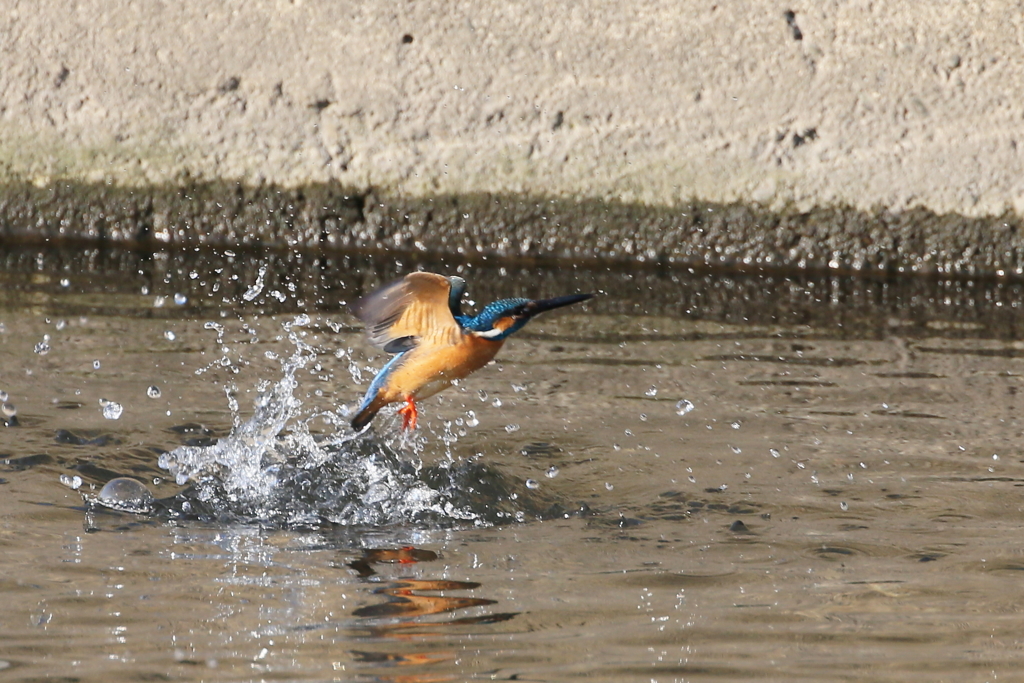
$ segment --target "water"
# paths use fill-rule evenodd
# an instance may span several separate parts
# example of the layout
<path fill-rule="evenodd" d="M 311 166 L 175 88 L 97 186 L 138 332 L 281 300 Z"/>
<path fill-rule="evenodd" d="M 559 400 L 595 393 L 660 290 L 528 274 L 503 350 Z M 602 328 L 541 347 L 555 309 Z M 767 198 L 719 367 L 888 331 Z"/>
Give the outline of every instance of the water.
<path fill-rule="evenodd" d="M 5 426 L 0 427 L 0 556 L 6 605 L 0 620 L 0 675 L 7 680 L 412 680 L 658 681 L 815 680 L 981 681 L 1013 679 L 1020 668 L 1023 464 L 1019 391 L 1024 374 L 1019 285 L 1004 282 L 882 281 L 711 273 L 553 269 L 527 265 L 225 254 L 38 253 L 5 252 L 0 320 L 0 378 Z M 393 412 L 379 417 L 374 431 L 356 437 L 345 424 L 381 357 L 364 343 L 342 303 L 417 265 L 465 275 L 477 303 L 507 295 L 603 291 L 589 308 L 538 319 L 510 342 L 492 365 L 422 406 L 420 432 L 402 436 Z"/>

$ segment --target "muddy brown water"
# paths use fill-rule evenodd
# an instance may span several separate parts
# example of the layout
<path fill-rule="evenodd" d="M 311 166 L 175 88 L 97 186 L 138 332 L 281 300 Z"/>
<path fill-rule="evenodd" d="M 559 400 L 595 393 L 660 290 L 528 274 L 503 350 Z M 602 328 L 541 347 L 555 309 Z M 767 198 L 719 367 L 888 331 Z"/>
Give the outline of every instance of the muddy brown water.
<path fill-rule="evenodd" d="M 129 252 L 7 250 L 1 253 L 0 388 L 6 394 L 5 426 L 0 426 L 0 680 L 679 681 L 1014 681 L 1024 662 L 1024 454 L 1019 390 L 1024 382 L 1020 284 L 667 271 L 476 261 L 238 253 L 141 254 Z M 464 275 L 475 306 L 501 296 L 601 291 L 593 303 L 538 319 L 508 343 L 495 363 L 422 407 L 423 429 L 403 438 L 394 415 L 380 417 L 374 432 L 355 438 L 343 424 L 382 357 L 365 344 L 344 303 L 417 266 Z M 154 500 L 136 513 L 104 506 L 99 490 L 116 477 L 134 478 Z M 204 467 L 181 485 L 160 462 Z"/>

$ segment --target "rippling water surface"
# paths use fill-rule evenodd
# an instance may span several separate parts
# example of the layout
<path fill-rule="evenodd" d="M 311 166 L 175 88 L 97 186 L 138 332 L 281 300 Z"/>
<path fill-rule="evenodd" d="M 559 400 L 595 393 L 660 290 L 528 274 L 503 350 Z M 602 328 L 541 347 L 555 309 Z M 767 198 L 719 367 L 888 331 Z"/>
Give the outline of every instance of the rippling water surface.
<path fill-rule="evenodd" d="M 630 681 L 846 680 L 959 681 L 1014 680 L 1023 663 L 1024 458 L 1019 390 L 1024 382 L 1023 288 L 1016 283 L 861 279 L 496 263 L 241 253 L 154 254 L 6 250 L 0 271 L 0 546 L 0 676 L 3 680 Z M 476 307 L 494 298 L 599 291 L 593 302 L 537 319 L 508 343 L 495 363 L 421 407 L 421 429 L 409 437 L 387 410 L 362 436 L 351 433 L 347 419 L 383 357 L 364 342 L 344 303 L 417 266 L 465 276 Z"/>

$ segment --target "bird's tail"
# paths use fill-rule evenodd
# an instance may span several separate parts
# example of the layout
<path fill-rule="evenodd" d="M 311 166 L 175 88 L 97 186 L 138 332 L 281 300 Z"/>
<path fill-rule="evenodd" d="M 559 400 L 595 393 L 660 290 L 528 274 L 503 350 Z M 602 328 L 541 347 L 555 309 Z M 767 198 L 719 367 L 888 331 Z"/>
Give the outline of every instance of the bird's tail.
<path fill-rule="evenodd" d="M 376 415 L 385 404 L 377 395 L 370 401 L 364 403 L 351 421 L 351 425 L 354 430 L 358 432 L 365 428 L 374 418 Z"/>

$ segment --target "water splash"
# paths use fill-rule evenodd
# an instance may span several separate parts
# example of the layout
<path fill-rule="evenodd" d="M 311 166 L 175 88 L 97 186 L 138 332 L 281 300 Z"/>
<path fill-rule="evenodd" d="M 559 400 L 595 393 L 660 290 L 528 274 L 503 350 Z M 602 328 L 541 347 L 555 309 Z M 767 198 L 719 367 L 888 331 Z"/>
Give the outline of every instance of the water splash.
<path fill-rule="evenodd" d="M 330 524 L 366 526 L 411 525 L 437 527 L 498 524 L 533 517 L 561 516 L 577 512 L 576 506 L 563 507 L 550 495 L 530 490 L 530 485 L 478 462 L 462 462 L 452 457 L 450 447 L 458 438 L 447 422 L 440 440 L 449 458 L 436 465 L 424 466 L 421 459 L 429 437 L 422 433 L 413 436 L 385 431 L 354 434 L 348 424 L 348 409 L 344 406 L 326 411 L 307 406 L 296 396 L 301 369 L 316 366 L 317 350 L 303 340 L 300 329 L 311 322 L 305 315 L 284 326 L 295 351 L 282 361 L 282 376 L 275 383 L 266 383 L 255 402 L 253 415 L 246 420 L 236 417 L 231 433 L 211 444 L 181 446 L 160 456 L 158 463 L 185 489 L 177 496 L 157 502 L 170 515 L 288 527 Z"/>

